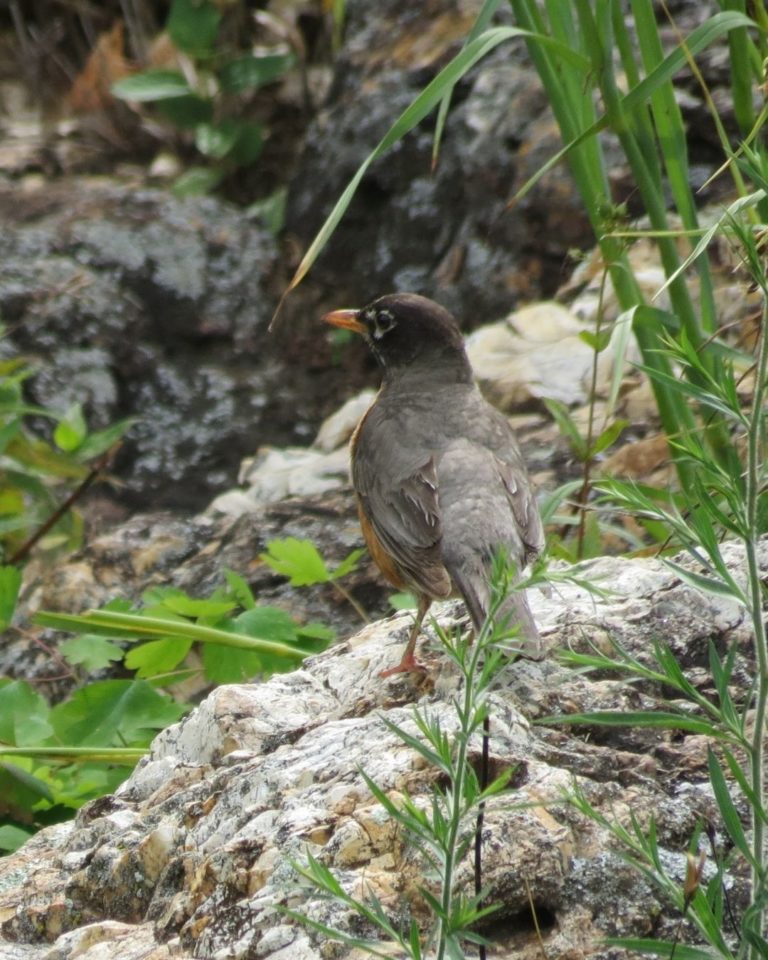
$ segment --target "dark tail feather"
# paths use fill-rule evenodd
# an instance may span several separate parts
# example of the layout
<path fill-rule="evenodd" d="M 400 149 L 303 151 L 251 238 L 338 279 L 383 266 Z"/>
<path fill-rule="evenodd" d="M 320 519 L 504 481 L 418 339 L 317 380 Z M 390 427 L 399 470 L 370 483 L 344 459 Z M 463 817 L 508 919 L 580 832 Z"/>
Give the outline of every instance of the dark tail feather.
<path fill-rule="evenodd" d="M 524 658 L 534 660 L 542 660 L 545 654 L 539 633 L 528 604 L 526 596 L 522 590 L 510 594 L 500 609 L 497 619 L 501 622 L 505 621 L 508 628 L 518 627 L 518 633 L 511 641 L 511 646 Z"/>
<path fill-rule="evenodd" d="M 517 635 L 510 640 L 509 646 L 521 656 L 533 660 L 541 660 L 545 654 L 538 630 L 532 615 L 524 591 L 511 592 L 497 613 L 497 622 L 502 623 L 511 631 L 517 625 Z M 448 569 L 453 581 L 458 588 L 466 604 L 476 631 L 480 630 L 485 620 L 490 599 L 490 593 L 486 572 L 480 565 L 476 570 L 468 572 L 465 568 Z"/>

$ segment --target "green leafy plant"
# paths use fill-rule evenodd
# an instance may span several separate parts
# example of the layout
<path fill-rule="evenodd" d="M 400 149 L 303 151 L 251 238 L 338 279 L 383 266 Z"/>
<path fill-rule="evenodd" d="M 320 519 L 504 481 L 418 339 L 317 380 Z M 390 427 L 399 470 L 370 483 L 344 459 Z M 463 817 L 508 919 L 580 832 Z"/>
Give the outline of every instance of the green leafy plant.
<path fill-rule="evenodd" d="M 730 599 L 743 609 L 751 627 L 756 668 L 753 682 L 737 694 L 735 668 L 737 649 L 734 645 L 721 657 L 710 643 L 709 668 L 717 696 L 706 697 L 692 684 L 666 644 L 655 643 L 651 667 L 616 646 L 612 656 L 599 653 L 566 655 L 575 666 L 610 671 L 657 684 L 676 693 L 668 708 L 627 713 L 597 712 L 543 720 L 598 725 L 631 725 L 682 730 L 709 737 L 718 748 L 709 750 L 708 773 L 720 816 L 732 846 L 732 859 L 741 859 L 750 872 L 749 901 L 736 924 L 741 946 L 735 950 L 724 934 L 722 893 L 724 865 L 707 884 L 695 883 L 681 888 L 658 855 L 653 824 L 644 831 L 635 822 L 630 830 L 601 816 L 578 792 L 572 799 L 582 812 L 604 824 L 621 843 L 631 861 L 687 916 L 711 951 L 722 957 L 762 957 L 766 950 L 765 905 L 768 901 L 767 792 L 765 762 L 768 691 L 768 639 L 765 618 L 766 590 L 758 554 L 762 534 L 767 530 L 768 442 L 765 411 L 768 388 L 768 308 L 764 307 L 757 347 L 751 403 L 745 406 L 739 394 L 733 362 L 722 362 L 718 377 L 708 370 L 684 331 L 665 340 L 666 360 L 678 367 L 694 367 L 697 374 L 667 385 L 702 410 L 713 411 L 733 429 L 736 443 L 745 450 L 744 469 L 732 473 L 713 457 L 697 430 L 681 430 L 672 442 L 693 470 L 691 484 L 681 497 L 660 499 L 638 485 L 614 480 L 598 483 L 612 503 L 664 525 L 691 556 L 693 566 L 665 561 L 682 580 L 699 590 Z M 768 281 L 759 234 L 731 213 L 720 224 L 768 302 Z M 725 561 L 721 544 L 724 533 L 743 544 L 747 577 L 734 576 Z M 627 949 L 672 955 L 676 945 L 629 940 L 616 942 Z M 747 800 L 750 812 L 749 831 L 743 826 L 732 797 L 733 783 Z M 687 948 L 687 955 L 708 956 L 710 952 Z M 694 860 L 699 854 L 694 836 L 690 852 Z M 664 371 L 656 369 L 649 375 L 663 378 Z M 748 171 L 760 177 L 760 167 Z"/>
<path fill-rule="evenodd" d="M 450 733 L 428 707 L 414 706 L 413 715 L 417 736 L 385 719 L 386 727 L 442 776 L 430 789 L 429 803 L 421 804 L 404 790 L 396 802 L 362 771 L 367 787 L 401 831 L 404 839 L 422 856 L 430 882 L 419 889 L 431 920 L 422 931 L 414 918 L 403 928 L 391 920 L 383 904 L 373 896 L 364 900 L 350 895 L 323 861 L 307 853 L 306 863 L 294 866 L 313 893 L 332 899 L 357 913 L 383 939 L 374 939 L 329 926 L 287 908 L 284 912 L 322 934 L 372 956 L 402 955 L 417 960 L 422 957 L 464 957 L 465 945 L 486 943 L 475 926 L 495 911 L 495 905 L 487 904 L 477 876 L 473 894 L 457 886 L 457 869 L 478 840 L 478 818 L 486 801 L 507 788 L 513 771 L 509 769 L 488 784 L 474 771 L 469 755 L 471 741 L 486 730 L 489 717 L 488 693 L 494 679 L 511 662 L 504 645 L 514 634 L 506 623 L 496 622 L 497 614 L 510 590 L 521 588 L 503 557 L 497 557 L 493 570 L 490 613 L 473 644 L 470 634 L 448 633 L 433 624 L 443 649 L 461 677 L 461 688 L 453 703 L 457 727 Z"/>
<path fill-rule="evenodd" d="M 153 587 L 143 593 L 141 605 L 133 609 L 127 601 L 117 600 L 103 608 L 75 615 L 39 611 L 33 619 L 40 625 L 81 634 L 79 639 L 64 645 L 62 652 L 69 660 L 90 667 L 120 658 L 140 678 L 169 683 L 179 676 L 187 676 L 189 668 L 183 666 L 195 643 L 200 645 L 201 669 L 206 679 L 216 683 L 238 682 L 295 668 L 305 656 L 323 649 L 335 637 L 331 628 L 319 623 L 299 624 L 285 611 L 275 607 L 257 604 L 247 583 L 234 571 L 226 571 L 227 587 L 216 590 L 209 598 L 197 599 L 176 587 Z M 125 652 L 117 641 L 140 641 Z"/>
<path fill-rule="evenodd" d="M 71 508 L 78 496 L 102 474 L 110 451 L 125 433 L 133 421 L 127 418 L 101 430 L 89 432 L 81 405 L 75 404 L 63 411 L 28 403 L 24 396 L 24 383 L 35 374 L 35 369 L 23 356 L 0 361 L 0 549 L 7 563 L 18 565 L 34 543 L 42 550 L 72 550 L 79 544 L 82 533 L 82 523 L 78 513 Z M 52 423 L 51 439 L 47 440 L 30 426 L 34 418 Z"/>
<path fill-rule="evenodd" d="M 155 734 L 181 717 L 188 707 L 159 692 L 148 681 L 128 680 L 108 680 L 91 683 L 52 708 L 28 682 L 0 678 L 0 789 L 3 799 L 0 809 L 0 850 L 14 850 L 41 826 L 71 818 L 73 811 L 86 801 L 114 790 L 144 753 Z"/>
<path fill-rule="evenodd" d="M 281 78 L 296 62 L 295 55 L 284 47 L 258 53 L 245 36 L 235 49 L 224 38 L 223 19 L 229 19 L 232 35 L 236 21 L 249 22 L 240 2 L 225 7 L 211 0 L 173 0 L 165 27 L 177 51 L 179 65 L 177 69 L 148 69 L 123 79 L 113 85 L 113 94 L 135 104 L 152 104 L 158 116 L 182 133 L 192 137 L 196 151 L 205 162 L 190 167 L 176 182 L 174 189 L 178 195 L 210 193 L 232 171 L 252 164 L 262 152 L 265 135 L 263 123 L 248 116 L 248 104 L 258 89 Z"/>
<path fill-rule="evenodd" d="M 275 607 L 258 605 L 246 581 L 233 571 L 225 571 L 226 584 L 207 598 L 195 599 L 176 587 L 154 587 L 146 590 L 138 607 L 117 599 L 104 608 L 77 615 L 40 612 L 32 619 L 40 625 L 77 634 L 59 646 L 59 655 L 77 672 L 86 674 L 122 663 L 133 678 L 89 681 L 53 708 L 29 683 L 0 679 L 0 791 L 5 799 L 0 808 L 0 850 L 16 849 L 37 827 L 68 817 L 80 804 L 114 790 L 144 753 L 155 735 L 190 709 L 190 705 L 173 698 L 174 685 L 196 672 L 213 683 L 237 682 L 296 668 L 306 656 L 324 649 L 335 635 L 329 627 L 318 623 L 298 624 L 288 613 Z M 189 661 L 194 648 L 199 650 L 199 660 Z"/>
<path fill-rule="evenodd" d="M 358 612 L 364 622 L 369 620 L 365 611 L 346 588 L 338 580 L 354 571 L 360 558 L 365 552 L 363 548 L 352 550 L 334 569 L 329 569 L 325 561 L 315 545 L 310 540 L 289 537 L 271 540 L 267 544 L 267 552 L 261 554 L 260 559 L 276 572 L 287 577 L 292 586 L 304 586 L 328 583 Z"/>

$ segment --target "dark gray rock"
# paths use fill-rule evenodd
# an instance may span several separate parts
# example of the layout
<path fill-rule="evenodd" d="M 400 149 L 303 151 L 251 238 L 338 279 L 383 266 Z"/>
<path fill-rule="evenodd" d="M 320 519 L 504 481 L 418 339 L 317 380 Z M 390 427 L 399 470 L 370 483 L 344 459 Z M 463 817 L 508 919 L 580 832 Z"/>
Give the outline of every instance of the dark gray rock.
<path fill-rule="evenodd" d="M 472 70 L 456 87 L 436 172 L 430 173 L 434 120 L 428 119 L 372 166 L 318 265 L 316 280 L 348 292 L 356 303 L 390 289 L 411 289 L 436 298 L 458 314 L 468 327 L 501 316 L 523 298 L 552 293 L 559 283 L 568 247 L 588 242 L 588 225 L 566 170 L 558 167 L 524 202 L 509 210 L 507 205 L 517 189 L 557 148 L 557 137 L 545 97 L 520 42 L 504 44 Z M 399 0 L 390 0 L 367 18 L 365 3 L 350 3 L 346 43 L 340 55 L 327 104 L 310 127 L 300 169 L 289 190 L 287 227 L 306 246 L 357 168 L 393 122 L 458 50 L 476 11 L 469 5 L 425 4 L 417 10 Z"/>
<path fill-rule="evenodd" d="M 90 427 L 99 428 L 125 415 L 137 417 L 115 470 L 126 483 L 123 496 L 132 506 L 167 506 L 177 509 L 200 506 L 235 477 L 239 461 L 261 444 L 301 438 L 301 377 L 286 378 L 281 357 L 270 357 L 264 345 L 274 302 L 264 281 L 277 257 L 273 239 L 236 208 L 210 198 L 180 201 L 162 192 L 71 182 L 26 195 L 0 188 L 0 210 L 5 222 L 0 244 L 0 313 L 8 331 L 2 347 L 4 354 L 25 353 L 40 362 L 40 372 L 30 383 L 31 400 L 62 411 L 78 400 L 84 404 Z M 284 402 L 282 417 L 274 412 Z"/>

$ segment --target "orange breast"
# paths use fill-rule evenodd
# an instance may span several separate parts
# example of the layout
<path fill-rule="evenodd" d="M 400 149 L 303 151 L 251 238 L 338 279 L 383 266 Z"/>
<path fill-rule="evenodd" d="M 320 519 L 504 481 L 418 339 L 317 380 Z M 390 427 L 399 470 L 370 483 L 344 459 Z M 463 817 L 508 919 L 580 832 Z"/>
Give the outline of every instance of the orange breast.
<path fill-rule="evenodd" d="M 358 499 L 358 513 L 362 532 L 372 558 L 385 578 L 398 589 L 403 589 L 410 586 L 402 577 L 388 552 L 377 537 L 371 524 L 365 514 L 361 504 Z"/>
<path fill-rule="evenodd" d="M 369 551 L 374 561 L 385 578 L 393 585 L 399 589 L 409 588 L 409 584 L 403 578 L 388 552 L 378 538 L 370 521 L 364 511 L 361 501 L 357 497 L 357 508 L 362 532 Z M 350 446 L 351 457 L 354 462 L 356 455 L 362 427 L 373 406 L 372 404 L 363 416 L 355 429 L 351 439 Z"/>

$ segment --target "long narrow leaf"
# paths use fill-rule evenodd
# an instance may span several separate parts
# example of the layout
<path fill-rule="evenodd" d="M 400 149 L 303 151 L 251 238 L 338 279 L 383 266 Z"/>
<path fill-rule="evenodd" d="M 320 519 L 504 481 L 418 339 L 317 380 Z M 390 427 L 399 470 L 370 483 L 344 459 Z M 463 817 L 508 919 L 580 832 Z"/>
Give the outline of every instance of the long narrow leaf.
<path fill-rule="evenodd" d="M 559 56 L 568 62 L 577 64 L 586 72 L 590 65 L 579 54 L 545 36 L 538 36 L 515 27 L 497 27 L 486 31 L 465 47 L 427 86 L 395 122 L 371 153 L 361 165 L 344 191 L 305 254 L 286 290 L 285 296 L 301 282 L 327 243 L 347 209 L 364 175 L 373 162 L 425 118 L 474 64 L 501 43 L 519 37 L 528 38 L 555 48 Z"/>
<path fill-rule="evenodd" d="M 102 635 L 132 638 L 176 636 L 205 643 L 212 643 L 299 660 L 309 656 L 311 652 L 283 643 L 219 629 L 180 620 L 167 620 L 103 610 L 91 610 L 82 615 L 71 615 L 40 612 L 33 617 L 34 622 L 46 626 L 79 633 L 90 632 Z"/>
<path fill-rule="evenodd" d="M 654 90 L 673 76 L 686 64 L 685 53 L 677 47 L 662 62 L 621 100 L 622 110 L 628 112 L 647 101 Z M 717 14 L 695 29 L 685 41 L 688 49 L 692 55 L 700 51 L 731 30 L 743 27 L 755 27 L 754 21 L 742 14 L 734 11 L 726 11 Z M 609 124 L 608 116 L 604 114 L 590 126 L 583 130 L 552 157 L 518 190 L 512 202 L 519 202 L 549 172 L 578 147 L 607 128 Z"/>
<path fill-rule="evenodd" d="M 737 848 L 752 866 L 757 869 L 761 869 L 761 865 L 756 863 L 737 812 L 721 767 L 711 748 L 707 758 L 709 777 L 724 826 L 729 836 Z"/>
<path fill-rule="evenodd" d="M 587 713 L 542 717 L 536 723 L 541 725 L 552 724 L 587 725 L 620 727 L 624 726 L 681 730 L 716 737 L 724 736 L 711 722 L 679 713 L 656 711 L 650 712 L 618 711 L 596 711 Z"/>
<path fill-rule="evenodd" d="M 453 86 L 451 86 L 444 95 L 440 103 L 436 120 L 435 131 L 433 139 L 432 165 L 433 171 L 437 164 L 442 136 L 453 93 Z M 486 30 L 494 14 L 500 5 L 501 0 L 484 0 L 483 4 L 469 33 L 463 47 L 470 44 Z"/>

